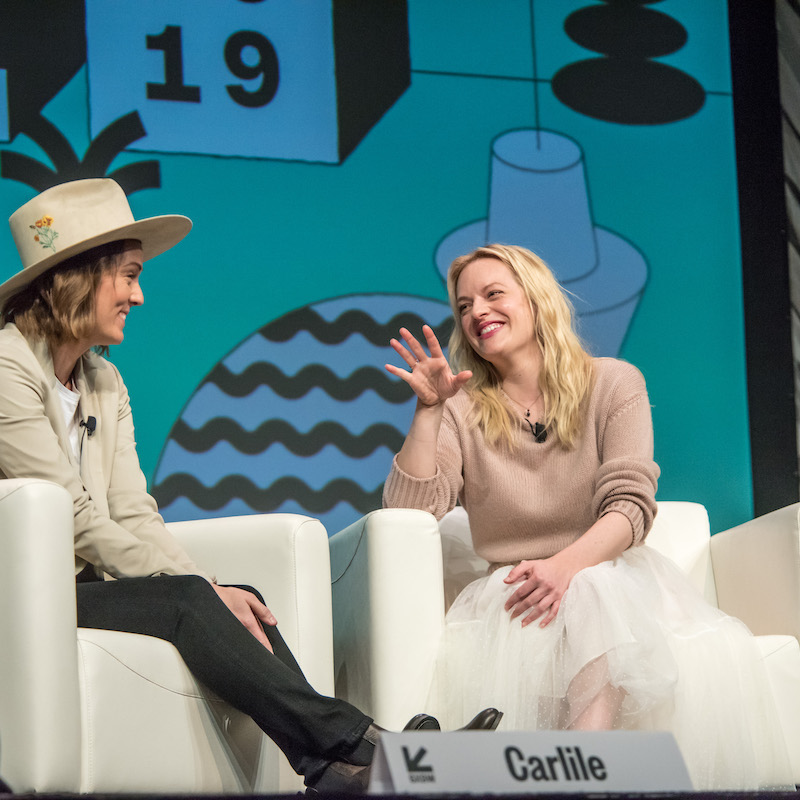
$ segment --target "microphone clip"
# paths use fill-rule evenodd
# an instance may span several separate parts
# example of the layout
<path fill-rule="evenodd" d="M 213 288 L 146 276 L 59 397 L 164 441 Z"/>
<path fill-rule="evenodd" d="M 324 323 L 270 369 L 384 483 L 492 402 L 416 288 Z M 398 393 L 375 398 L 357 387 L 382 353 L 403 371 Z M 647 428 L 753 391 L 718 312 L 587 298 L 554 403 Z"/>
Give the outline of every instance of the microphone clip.
<path fill-rule="evenodd" d="M 544 443 L 547 439 L 547 429 L 541 422 L 531 423 L 529 419 L 525 419 L 529 426 L 532 434 L 536 443 Z"/>
<path fill-rule="evenodd" d="M 80 420 L 80 427 L 85 427 L 87 431 L 88 436 L 91 437 L 94 433 L 96 429 L 97 425 L 97 419 L 93 416 L 88 416 L 86 420 Z"/>

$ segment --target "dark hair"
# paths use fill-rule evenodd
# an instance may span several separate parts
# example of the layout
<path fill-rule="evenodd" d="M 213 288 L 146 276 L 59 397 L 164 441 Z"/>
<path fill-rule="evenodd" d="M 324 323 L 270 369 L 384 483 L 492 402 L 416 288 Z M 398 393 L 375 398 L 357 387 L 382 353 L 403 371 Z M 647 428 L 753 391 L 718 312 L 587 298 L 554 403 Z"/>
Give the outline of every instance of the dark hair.
<path fill-rule="evenodd" d="M 14 322 L 22 334 L 30 338 L 46 339 L 51 346 L 86 337 L 95 323 L 95 299 L 100 280 L 105 273 L 116 269 L 121 255 L 133 246 L 140 247 L 138 240 L 117 240 L 93 248 L 71 257 L 34 279 L 31 283 L 9 298 L 4 305 L 2 312 L 2 323 Z"/>

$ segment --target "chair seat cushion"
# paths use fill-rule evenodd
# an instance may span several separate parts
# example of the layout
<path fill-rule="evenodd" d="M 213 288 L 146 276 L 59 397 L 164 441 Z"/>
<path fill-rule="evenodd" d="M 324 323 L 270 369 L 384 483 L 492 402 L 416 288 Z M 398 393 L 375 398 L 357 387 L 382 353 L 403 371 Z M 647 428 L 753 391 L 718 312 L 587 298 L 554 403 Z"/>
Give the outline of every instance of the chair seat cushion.
<path fill-rule="evenodd" d="M 167 793 L 171 792 L 238 793 L 252 791 L 256 769 L 263 769 L 261 749 L 264 736 L 252 720 L 228 706 L 195 681 L 172 644 L 155 638 L 113 631 L 78 629 L 79 683 L 82 702 L 83 755 L 81 792 Z"/>
<path fill-rule="evenodd" d="M 786 745 L 795 781 L 800 780 L 800 679 L 800 644 L 793 636 L 783 635 L 763 635 L 756 638 L 763 656 L 778 713 L 785 736 Z"/>
<path fill-rule="evenodd" d="M 143 680 L 154 684 L 168 691 L 195 697 L 202 697 L 199 686 L 189 671 L 175 648 L 171 643 L 149 636 L 112 631 L 78 628 L 79 647 L 81 655 L 87 659 L 87 665 L 93 664 L 92 655 L 95 649 L 101 651 L 111 658 L 116 660 L 128 670 L 137 675 Z"/>

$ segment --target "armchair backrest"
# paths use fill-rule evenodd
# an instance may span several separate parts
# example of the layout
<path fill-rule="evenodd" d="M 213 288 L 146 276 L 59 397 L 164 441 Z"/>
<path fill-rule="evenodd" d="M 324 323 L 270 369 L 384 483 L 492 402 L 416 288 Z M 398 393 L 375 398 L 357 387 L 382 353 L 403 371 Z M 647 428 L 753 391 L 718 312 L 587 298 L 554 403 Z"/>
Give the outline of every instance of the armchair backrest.
<path fill-rule="evenodd" d="M 66 787 L 78 789 L 80 777 L 81 728 L 76 627 L 72 499 L 67 489 L 44 480 L 0 480 L 0 657 L 0 739 L 2 746 L 0 773 L 13 786 Z"/>
<path fill-rule="evenodd" d="M 457 506 L 443 517 L 439 522 L 439 529 L 441 537 L 445 602 L 445 610 L 449 609 L 458 594 L 471 582 L 487 572 L 488 563 L 474 552 L 467 513 L 463 507 Z"/>
<path fill-rule="evenodd" d="M 703 504 L 680 501 L 659 501 L 658 510 L 653 526 L 646 539 L 646 543 L 675 562 L 688 577 L 690 581 L 704 596 L 711 605 L 718 605 L 710 552 L 710 526 L 707 512 Z"/>
<path fill-rule="evenodd" d="M 658 503 L 658 511 L 652 528 L 647 538 L 647 544 L 672 560 L 686 573 L 692 583 L 712 605 L 717 605 L 716 592 L 710 556 L 710 530 L 708 517 L 705 507 L 698 503 L 677 501 L 663 501 Z M 459 592 L 472 580 L 484 573 L 488 563 L 473 552 L 467 512 L 461 507 L 456 507 L 439 522 L 442 544 L 446 609 L 451 604 Z"/>

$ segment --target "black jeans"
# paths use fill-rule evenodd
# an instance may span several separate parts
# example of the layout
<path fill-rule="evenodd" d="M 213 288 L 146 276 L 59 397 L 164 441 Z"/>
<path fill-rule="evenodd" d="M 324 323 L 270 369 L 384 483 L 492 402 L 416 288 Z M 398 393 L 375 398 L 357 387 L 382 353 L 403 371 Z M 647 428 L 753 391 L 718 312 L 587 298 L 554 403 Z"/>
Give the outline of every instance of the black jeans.
<path fill-rule="evenodd" d="M 286 755 L 293 768 L 310 783 L 314 782 L 331 761 L 340 760 L 356 747 L 371 720 L 350 704 L 318 694 L 306 680 L 292 654 L 275 627 L 263 626 L 274 651 L 274 656 L 252 636 L 220 599 L 210 584 L 199 576 L 163 576 L 82 583 L 77 584 L 78 626 L 143 634 L 167 640 L 174 645 L 195 677 L 232 706 L 249 715 Z"/>

